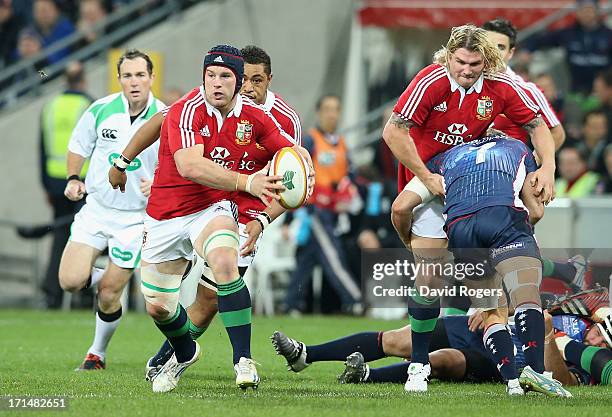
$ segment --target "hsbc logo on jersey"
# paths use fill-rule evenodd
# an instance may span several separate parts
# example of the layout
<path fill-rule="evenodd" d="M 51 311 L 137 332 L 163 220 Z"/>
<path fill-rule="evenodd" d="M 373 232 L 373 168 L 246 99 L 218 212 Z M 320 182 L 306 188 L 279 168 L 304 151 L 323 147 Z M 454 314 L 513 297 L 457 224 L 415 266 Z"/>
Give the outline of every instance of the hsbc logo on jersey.
<path fill-rule="evenodd" d="M 451 134 L 460 135 L 461 135 L 467 131 L 467 127 L 463 124 L 460 124 L 454 123 L 450 125 L 449 124 L 448 130 Z"/>
<path fill-rule="evenodd" d="M 226 148 L 222 147 L 215 147 L 210 153 L 211 158 L 214 159 L 223 159 L 227 158 L 230 154 L 230 153 Z"/>
<path fill-rule="evenodd" d="M 226 169 L 232 169 L 234 161 L 226 161 L 224 160 L 230 156 L 230 152 L 226 148 L 222 147 L 214 147 L 214 149 L 210 152 L 210 156 L 213 161 Z"/>
<path fill-rule="evenodd" d="M 245 159 L 249 156 L 248 152 L 244 152 L 243 156 L 240 162 L 238 169 L 240 171 L 254 171 L 255 167 L 255 161 Z"/>
<path fill-rule="evenodd" d="M 435 133 L 434 140 L 446 145 L 455 146 L 464 143 L 465 139 L 462 135 L 469 129 L 463 124 L 457 123 L 451 123 L 447 129 L 449 133 L 437 131 Z M 468 135 L 467 138 L 471 138 L 472 135 Z"/>

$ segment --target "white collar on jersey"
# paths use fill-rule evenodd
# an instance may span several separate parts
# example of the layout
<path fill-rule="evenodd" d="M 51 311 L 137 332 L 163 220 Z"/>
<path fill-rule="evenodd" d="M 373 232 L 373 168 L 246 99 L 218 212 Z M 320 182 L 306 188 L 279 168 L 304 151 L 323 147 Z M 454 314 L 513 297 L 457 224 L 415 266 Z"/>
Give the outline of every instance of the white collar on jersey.
<path fill-rule="evenodd" d="M 145 109 L 142 110 L 138 117 L 142 117 L 148 113 L 148 109 L 152 104 L 155 99 L 155 98 L 152 92 L 150 91 Z M 129 103 L 126 97 L 122 91 L 120 94 L 121 95 L 121 99 L 123 103 L 125 111 L 125 113 L 129 115 Z"/>
<path fill-rule="evenodd" d="M 269 90 L 267 90 L 266 99 L 262 106 L 266 111 L 270 112 L 274 104 L 275 100 L 275 96 L 273 92 Z"/>
<path fill-rule="evenodd" d="M 228 113 L 227 118 L 232 116 L 236 117 L 240 117 L 241 111 L 242 111 L 243 101 L 241 94 L 237 94 L 236 101 L 234 108 Z M 221 115 L 218 109 L 207 102 L 205 92 L 202 84 L 200 87 L 200 93 L 205 103 L 207 110 L 208 115 L 211 116 L 214 114 L 221 118 Z"/>
<path fill-rule="evenodd" d="M 505 71 L 506 74 L 514 78 L 515 77 L 517 77 L 517 75 L 507 64 Z"/>
<path fill-rule="evenodd" d="M 450 82 L 451 92 L 454 92 L 458 90 L 461 92 L 462 96 L 466 94 L 470 94 L 475 92 L 479 94 L 482 90 L 484 81 L 484 74 L 482 74 L 472 87 L 470 87 L 467 91 L 455 81 L 447 70 L 447 76 Z"/>

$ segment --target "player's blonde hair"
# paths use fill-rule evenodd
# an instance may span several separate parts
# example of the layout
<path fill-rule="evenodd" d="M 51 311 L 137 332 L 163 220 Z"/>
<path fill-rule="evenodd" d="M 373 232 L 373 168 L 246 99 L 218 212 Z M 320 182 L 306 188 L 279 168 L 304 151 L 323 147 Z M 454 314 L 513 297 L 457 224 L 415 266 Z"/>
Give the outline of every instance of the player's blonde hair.
<path fill-rule="evenodd" d="M 503 70 L 506 66 L 498 49 L 488 38 L 485 30 L 474 25 L 469 24 L 452 28 L 450 37 L 446 45 L 434 53 L 434 63 L 442 65 L 448 68 L 451 54 L 461 48 L 464 48 L 471 52 L 478 52 L 483 56 L 484 64 L 484 74 L 490 74 Z"/>

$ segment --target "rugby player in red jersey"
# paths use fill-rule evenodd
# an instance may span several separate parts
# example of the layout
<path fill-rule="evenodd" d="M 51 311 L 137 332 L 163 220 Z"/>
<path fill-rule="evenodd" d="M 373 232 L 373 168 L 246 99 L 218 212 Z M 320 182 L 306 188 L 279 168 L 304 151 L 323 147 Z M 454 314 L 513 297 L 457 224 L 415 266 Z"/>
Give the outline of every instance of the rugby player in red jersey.
<path fill-rule="evenodd" d="M 400 192 L 393 205 L 392 214 L 393 223 L 404 243 L 412 248 L 416 258 L 431 262 L 439 261 L 432 254 L 432 250 L 445 248 L 448 243 L 443 229 L 442 204 L 438 199 L 426 202 L 427 195 L 444 196 L 443 177 L 430 173 L 425 164 L 429 159 L 453 146 L 476 139 L 484 135 L 494 119 L 501 113 L 528 131 L 542 165 L 535 173 L 532 180 L 536 192 L 545 204 L 554 198 L 554 143 L 549 130 L 538 114 L 539 108 L 513 79 L 502 72 L 505 66 L 499 51 L 488 39 L 486 31 L 471 25 L 453 28 L 447 45 L 435 54 L 433 63 L 419 72 L 399 99 L 383 133 L 383 137 L 401 164 L 398 183 Z M 413 358 L 405 387 L 406 391 L 426 391 L 430 370 L 427 353 L 432 331 L 439 313 L 439 299 L 418 295 L 409 299 L 409 307 L 412 329 Z M 417 276 L 416 287 L 434 285 L 433 277 Z M 423 197 L 424 204 L 411 211 L 415 197 Z M 415 175 L 418 180 L 410 182 Z"/>

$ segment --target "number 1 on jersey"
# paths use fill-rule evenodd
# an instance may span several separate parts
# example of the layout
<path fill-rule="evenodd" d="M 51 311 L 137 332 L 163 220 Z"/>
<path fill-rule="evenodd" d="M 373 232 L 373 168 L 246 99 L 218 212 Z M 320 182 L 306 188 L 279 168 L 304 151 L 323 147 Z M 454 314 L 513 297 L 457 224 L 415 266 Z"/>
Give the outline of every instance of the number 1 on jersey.
<path fill-rule="evenodd" d="M 476 159 L 475 163 L 478 164 L 485 162 L 485 158 L 487 150 L 495 146 L 496 142 L 489 142 L 480 147 L 477 152 Z"/>

